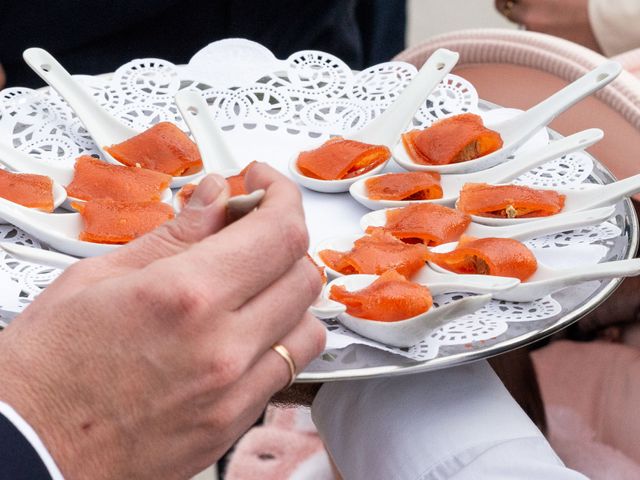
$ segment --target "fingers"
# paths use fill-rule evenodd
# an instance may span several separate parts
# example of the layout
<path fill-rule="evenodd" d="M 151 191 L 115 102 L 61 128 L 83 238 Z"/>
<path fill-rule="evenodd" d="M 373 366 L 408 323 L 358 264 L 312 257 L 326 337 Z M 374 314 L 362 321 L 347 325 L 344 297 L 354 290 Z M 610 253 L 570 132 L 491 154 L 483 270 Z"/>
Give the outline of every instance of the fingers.
<path fill-rule="evenodd" d="M 235 384 L 228 394 L 228 398 L 232 398 L 240 405 L 251 405 L 255 399 L 267 400 L 284 388 L 290 383 L 290 371 L 287 362 L 277 353 L 269 348 L 259 360 L 247 371 L 242 375 L 242 379 Z M 303 371 L 309 363 L 323 352 L 326 340 L 326 330 L 323 324 L 309 314 L 306 314 L 298 326 L 283 338 L 275 342 L 285 347 L 291 356 L 295 364 L 297 373 Z"/>
<path fill-rule="evenodd" d="M 295 184 L 267 165 L 257 164 L 248 173 L 248 188 L 263 188 L 266 193 L 258 209 L 220 231 L 217 235 L 207 238 L 184 253 L 179 260 L 182 265 L 192 265 L 193 274 L 210 287 L 212 291 L 224 304 L 226 309 L 235 310 L 266 288 L 292 268 L 294 264 L 306 254 L 309 240 L 302 207 L 300 192 Z"/>
<path fill-rule="evenodd" d="M 141 268 L 158 259 L 177 254 L 183 251 L 190 246 L 217 232 L 224 226 L 226 206 L 229 196 L 228 189 L 225 179 L 217 175 L 209 175 L 203 179 L 194 192 L 191 198 L 176 219 L 161 226 L 152 232 L 120 248 L 116 251 L 106 256 L 108 260 L 117 264 L 124 264 L 131 268 Z"/>

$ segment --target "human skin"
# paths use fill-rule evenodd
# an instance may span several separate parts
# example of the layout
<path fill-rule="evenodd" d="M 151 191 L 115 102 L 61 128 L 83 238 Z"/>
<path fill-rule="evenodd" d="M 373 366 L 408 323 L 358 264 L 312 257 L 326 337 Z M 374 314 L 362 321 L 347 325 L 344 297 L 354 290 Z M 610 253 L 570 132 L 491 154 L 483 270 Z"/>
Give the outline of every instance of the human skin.
<path fill-rule="evenodd" d="M 208 176 L 201 184 L 179 218 L 106 256 L 84 260 L 72 266 L 0 335 L 0 399 L 14 407 L 38 433 L 67 479 L 188 478 L 217 460 L 256 420 L 271 397 L 289 383 L 289 367 L 270 347 L 279 342 L 289 350 L 300 370 L 324 349 L 325 328 L 305 311 L 320 292 L 321 281 L 315 268 L 304 256 L 309 245 L 298 188 L 272 168 L 258 163 L 245 177 L 249 189 L 265 188 L 267 194 L 258 209 L 224 228 L 228 189 L 222 177 Z"/>
<path fill-rule="evenodd" d="M 595 51 L 601 53 L 601 49 L 597 41 L 591 26 L 588 13 L 588 0 L 515 0 L 509 13 L 505 11 L 508 0 L 495 0 L 495 8 L 511 21 L 525 26 L 527 30 L 544 33 L 566 39 L 582 45 Z"/>

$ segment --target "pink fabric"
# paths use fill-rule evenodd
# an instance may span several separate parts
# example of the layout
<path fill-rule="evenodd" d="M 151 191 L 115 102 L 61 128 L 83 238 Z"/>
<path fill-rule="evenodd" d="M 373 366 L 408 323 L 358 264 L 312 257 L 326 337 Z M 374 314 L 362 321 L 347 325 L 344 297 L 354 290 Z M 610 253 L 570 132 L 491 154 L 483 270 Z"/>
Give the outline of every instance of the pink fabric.
<path fill-rule="evenodd" d="M 253 428 L 241 439 L 232 455 L 225 479 L 230 480 L 334 480 L 334 476 L 328 456 L 311 420 L 309 410 L 304 408 L 277 408 L 269 407 L 264 426 Z"/>
<path fill-rule="evenodd" d="M 584 343 L 564 341 L 556 341 L 532 354 L 548 418 L 550 443 L 568 466 L 582 472 L 594 480 L 623 479 L 640 479 L 640 417 L 637 413 L 640 402 L 640 350 L 625 345 L 601 342 Z"/>
<path fill-rule="evenodd" d="M 637 77 L 640 77 L 640 47 L 639 49 L 635 49 L 613 57 L 613 59 L 621 63 L 627 71 Z"/>

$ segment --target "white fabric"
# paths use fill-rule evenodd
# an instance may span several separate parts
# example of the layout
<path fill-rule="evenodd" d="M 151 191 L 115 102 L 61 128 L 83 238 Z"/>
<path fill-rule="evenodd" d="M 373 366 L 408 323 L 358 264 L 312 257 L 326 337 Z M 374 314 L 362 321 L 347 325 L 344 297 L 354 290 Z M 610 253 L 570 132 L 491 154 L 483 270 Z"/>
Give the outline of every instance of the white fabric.
<path fill-rule="evenodd" d="M 594 34 L 601 48 L 607 56 L 611 56 L 640 47 L 640 1 L 636 0 L 589 0 L 589 17 Z"/>
<path fill-rule="evenodd" d="M 0 413 L 5 417 L 15 426 L 31 445 L 45 465 L 52 479 L 53 480 L 65 480 L 51 455 L 37 434 L 21 415 L 16 412 L 12 407 L 5 403 L 0 401 Z"/>
<path fill-rule="evenodd" d="M 345 480 L 445 480 L 510 480 L 514 479 L 541 480 L 586 480 L 584 476 L 565 467 L 537 428 L 516 403 L 486 361 L 440 371 L 391 378 L 329 383 L 322 386 L 313 404 L 312 415 L 328 450 Z"/>

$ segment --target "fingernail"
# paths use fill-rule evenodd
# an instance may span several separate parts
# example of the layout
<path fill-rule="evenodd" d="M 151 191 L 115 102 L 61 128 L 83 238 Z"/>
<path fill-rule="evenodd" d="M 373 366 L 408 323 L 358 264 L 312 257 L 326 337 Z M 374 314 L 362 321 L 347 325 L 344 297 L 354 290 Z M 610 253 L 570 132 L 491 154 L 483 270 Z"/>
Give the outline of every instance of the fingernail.
<path fill-rule="evenodd" d="M 188 203 L 189 207 L 196 208 L 203 208 L 213 203 L 226 187 L 227 183 L 225 179 L 218 175 L 206 175 L 200 183 L 194 192 L 192 197 Z"/>

